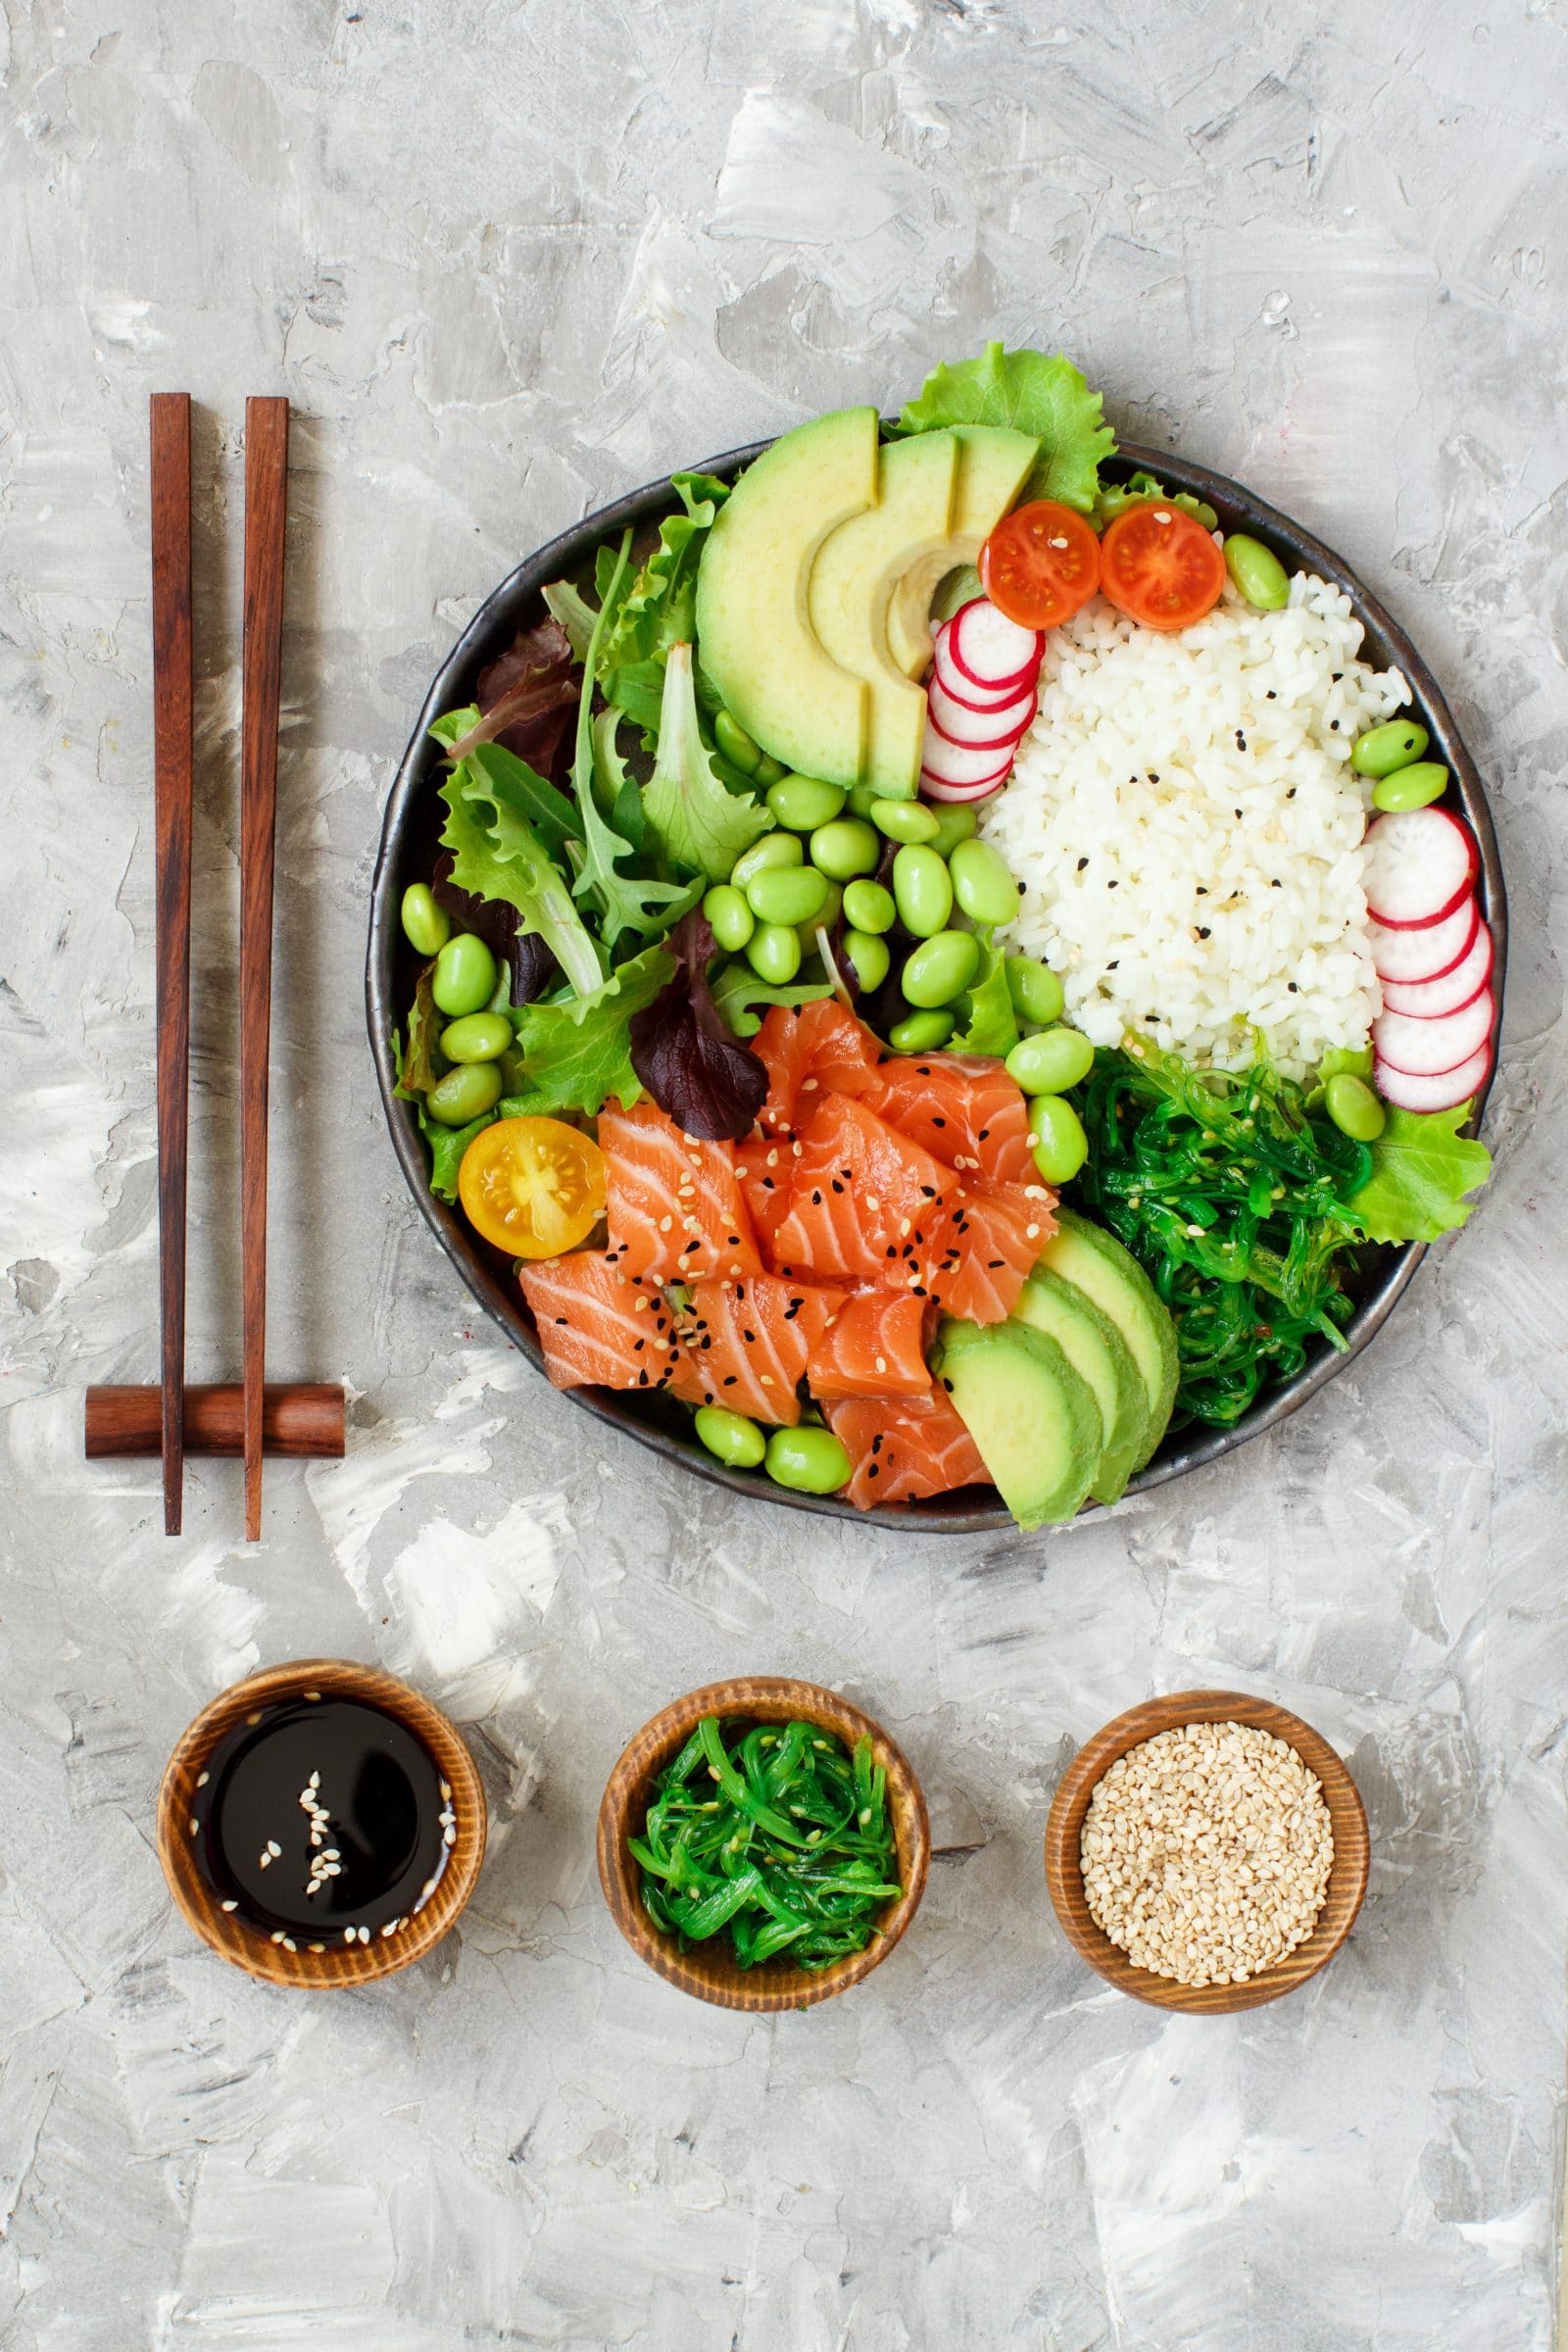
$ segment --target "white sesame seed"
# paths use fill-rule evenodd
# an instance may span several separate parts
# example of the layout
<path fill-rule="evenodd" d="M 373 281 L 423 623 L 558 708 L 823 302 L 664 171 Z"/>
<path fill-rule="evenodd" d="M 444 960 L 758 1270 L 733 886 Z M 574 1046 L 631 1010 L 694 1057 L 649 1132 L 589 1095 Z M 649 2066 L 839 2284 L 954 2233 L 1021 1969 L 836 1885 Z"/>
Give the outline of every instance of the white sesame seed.
<path fill-rule="evenodd" d="M 203 1770 L 197 1777 L 194 1787 L 199 1788 L 208 1785 L 211 1776 L 207 1770 Z"/>
<path fill-rule="evenodd" d="M 222 1900 L 220 1907 L 224 1913 L 232 1913 L 236 1911 L 238 1906 L 236 1901 L 232 1897 Z"/>

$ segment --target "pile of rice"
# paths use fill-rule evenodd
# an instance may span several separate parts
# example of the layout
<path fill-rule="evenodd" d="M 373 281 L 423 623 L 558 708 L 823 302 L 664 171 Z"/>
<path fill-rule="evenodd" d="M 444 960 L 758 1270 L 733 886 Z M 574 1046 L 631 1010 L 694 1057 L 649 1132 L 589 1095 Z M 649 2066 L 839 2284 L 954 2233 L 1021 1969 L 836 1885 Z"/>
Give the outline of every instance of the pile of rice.
<path fill-rule="evenodd" d="M 1376 672 L 1357 659 L 1363 632 L 1345 594 L 1313 576 L 1295 576 L 1287 610 L 1254 612 L 1232 589 L 1204 620 L 1173 636 L 1135 626 L 1100 597 L 1047 636 L 1038 716 L 1021 743 L 1010 784 L 986 809 L 981 829 L 1011 866 L 1025 893 L 1007 946 L 1041 958 L 1062 978 L 1069 1017 L 1100 1047 L 1139 1030 L 1187 1059 L 1239 1068 L 1253 1058 L 1255 1029 L 1282 1071 L 1300 1077 L 1330 1049 L 1361 1047 L 1380 1005 L 1362 884 L 1362 848 L 1369 789 L 1348 764 L 1353 738 L 1410 699 L 1399 671 Z"/>

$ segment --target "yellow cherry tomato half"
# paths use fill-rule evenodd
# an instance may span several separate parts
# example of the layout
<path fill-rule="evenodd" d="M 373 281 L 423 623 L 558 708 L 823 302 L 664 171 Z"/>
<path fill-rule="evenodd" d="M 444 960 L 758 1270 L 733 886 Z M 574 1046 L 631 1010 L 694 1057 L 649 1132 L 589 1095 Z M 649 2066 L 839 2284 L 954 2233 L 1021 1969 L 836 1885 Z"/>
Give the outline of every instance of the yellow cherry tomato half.
<path fill-rule="evenodd" d="M 459 1176 L 460 1200 L 469 1222 L 483 1238 L 515 1257 L 537 1259 L 553 1256 L 580 1246 L 606 1209 L 606 1160 L 596 1142 L 572 1126 L 550 1117 L 520 1116 L 496 1121 L 476 1135 L 464 1154 Z"/>

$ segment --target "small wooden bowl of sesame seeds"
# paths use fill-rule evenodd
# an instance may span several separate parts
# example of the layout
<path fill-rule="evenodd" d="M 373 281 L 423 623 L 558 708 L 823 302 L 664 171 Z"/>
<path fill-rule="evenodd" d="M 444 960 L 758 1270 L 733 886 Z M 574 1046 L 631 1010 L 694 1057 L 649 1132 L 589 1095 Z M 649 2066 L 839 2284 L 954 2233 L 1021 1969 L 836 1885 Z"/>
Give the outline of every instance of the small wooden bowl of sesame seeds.
<path fill-rule="evenodd" d="M 1046 1880 L 1058 1922 L 1075 1950 L 1113 1986 L 1147 2003 L 1190 2013 L 1227 2013 L 1263 2005 L 1299 1986 L 1324 1967 L 1348 1936 L 1366 1890 L 1370 1840 L 1360 1795 L 1340 1756 L 1312 1727 L 1284 1708 L 1250 1694 L 1208 1689 L 1153 1698 L 1112 1720 L 1078 1751 L 1055 1793 L 1045 1836 Z"/>
<path fill-rule="evenodd" d="M 213 1950 L 257 1978 L 298 1989 L 357 1984 L 400 1971 L 429 1951 L 451 1929 L 473 1891 L 485 1850 L 487 1819 L 483 1790 L 469 1752 L 455 1727 L 416 1690 L 380 1670 L 345 1660 L 305 1659 L 271 1668 L 234 1685 L 204 1709 L 182 1736 L 165 1773 L 158 1805 L 157 1845 L 170 1889 L 186 1922 Z"/>

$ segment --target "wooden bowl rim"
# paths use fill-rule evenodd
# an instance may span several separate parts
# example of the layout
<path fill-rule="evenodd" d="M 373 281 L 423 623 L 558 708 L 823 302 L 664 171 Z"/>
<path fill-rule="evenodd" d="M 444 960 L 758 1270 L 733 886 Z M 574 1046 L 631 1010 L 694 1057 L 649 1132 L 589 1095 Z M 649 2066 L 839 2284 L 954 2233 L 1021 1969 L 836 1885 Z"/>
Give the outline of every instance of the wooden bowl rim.
<path fill-rule="evenodd" d="M 416 1690 L 381 1669 L 347 1660 L 306 1657 L 261 1670 L 220 1691 L 186 1727 L 166 1767 L 158 1798 L 156 1836 L 159 1855 L 172 1895 L 189 1927 L 220 1957 L 265 1982 L 291 1989 L 321 1989 L 360 1984 L 397 1973 L 425 1955 L 451 1929 L 470 1898 L 482 1865 L 487 1838 L 487 1811 L 482 1785 L 467 1746 L 452 1722 Z M 318 1954 L 301 1943 L 293 1953 L 220 1907 L 220 1897 L 199 1870 L 191 1850 L 189 1825 L 196 1779 L 216 1747 L 245 1713 L 310 1690 L 374 1704 L 403 1725 L 425 1746 L 452 1789 L 457 1837 L 439 1883 L 427 1903 L 397 1936 L 362 1944 L 329 1943 Z"/>
<path fill-rule="evenodd" d="M 1265 2005 L 1305 1984 L 1328 1964 L 1350 1934 L 1367 1888 L 1371 1845 L 1363 1803 L 1353 1779 L 1339 1753 L 1313 1726 L 1276 1702 L 1251 1693 L 1202 1688 L 1150 1698 L 1114 1717 L 1079 1748 L 1055 1792 L 1045 1835 L 1045 1868 L 1052 1903 L 1063 1933 L 1082 1958 L 1117 1989 L 1149 2004 L 1192 2014 L 1231 2013 Z M 1325 1902 L 1311 1936 L 1283 1959 L 1243 1984 L 1185 1986 L 1135 1965 L 1089 1917 L 1083 1886 L 1080 1843 L 1083 1821 L 1094 1788 L 1113 1761 L 1157 1734 L 1188 1723 L 1233 1721 L 1260 1728 L 1292 1745 L 1320 1782 L 1333 1825 L 1335 1854 Z"/>
<path fill-rule="evenodd" d="M 876 1968 L 905 1935 L 924 1893 L 930 1859 L 929 1820 L 920 1783 L 899 1744 L 881 1724 L 853 1701 L 822 1686 L 792 1677 L 742 1677 L 703 1685 L 660 1709 L 627 1742 L 607 1783 L 597 1821 L 597 1859 L 605 1899 L 621 1934 L 649 1968 L 681 1990 L 719 2006 L 754 2013 L 806 2009 L 858 1984 Z M 886 1914 L 879 1933 L 862 1950 L 816 1973 L 771 1963 L 747 1973 L 731 1958 L 724 1970 L 712 1966 L 719 1956 L 685 1954 L 650 1923 L 640 1901 L 640 1874 L 625 1847 L 639 1791 L 677 1751 L 700 1720 L 708 1714 L 760 1721 L 809 1720 L 850 1742 L 867 1735 L 885 1771 L 904 1893 Z"/>

